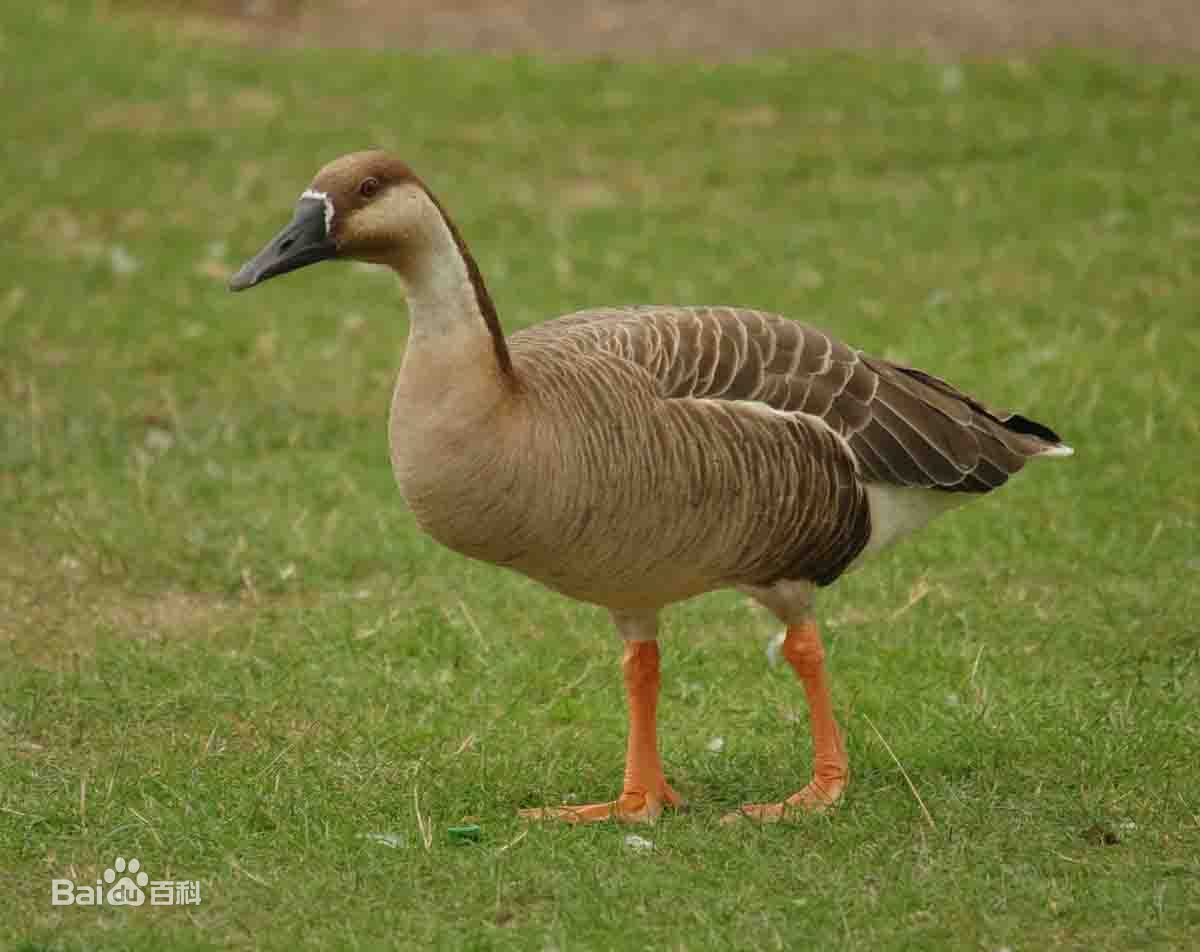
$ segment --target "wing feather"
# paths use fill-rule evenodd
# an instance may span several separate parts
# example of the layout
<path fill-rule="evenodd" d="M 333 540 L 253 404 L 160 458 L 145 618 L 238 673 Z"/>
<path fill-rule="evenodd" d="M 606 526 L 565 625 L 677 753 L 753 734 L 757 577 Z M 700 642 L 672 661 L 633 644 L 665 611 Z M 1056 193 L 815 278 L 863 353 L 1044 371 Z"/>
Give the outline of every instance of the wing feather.
<path fill-rule="evenodd" d="M 859 474 L 865 481 L 973 493 L 987 492 L 1001 485 L 1029 459 L 1056 446 L 1052 431 L 1025 418 L 990 409 L 935 375 L 857 352 L 820 330 L 765 312 L 728 308 L 643 307 L 581 312 L 511 335 L 510 344 L 519 349 L 524 341 L 547 343 L 584 332 L 591 346 L 609 349 L 640 367 L 653 378 L 663 397 L 761 403 L 783 413 L 805 414 L 821 420 L 853 453 Z"/>

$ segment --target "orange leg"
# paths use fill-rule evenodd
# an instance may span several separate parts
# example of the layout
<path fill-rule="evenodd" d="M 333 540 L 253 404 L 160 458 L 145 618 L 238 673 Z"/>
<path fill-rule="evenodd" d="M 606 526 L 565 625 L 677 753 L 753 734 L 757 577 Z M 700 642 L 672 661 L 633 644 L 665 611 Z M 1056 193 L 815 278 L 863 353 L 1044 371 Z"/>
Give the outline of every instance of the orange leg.
<path fill-rule="evenodd" d="M 655 820 L 665 807 L 683 807 L 683 801 L 666 781 L 658 752 L 656 734 L 656 711 L 660 683 L 658 642 L 626 640 L 622 664 L 628 699 L 629 731 L 623 792 L 618 800 L 606 803 L 521 810 L 520 816 L 530 819 L 559 819 L 574 823 L 617 819 L 630 822 Z"/>
<path fill-rule="evenodd" d="M 744 804 L 739 811 L 724 818 L 725 823 L 745 816 L 767 822 L 780 820 L 793 811 L 820 811 L 838 802 L 848 781 L 848 759 L 833 712 L 831 696 L 824 666 L 824 651 L 816 625 L 810 621 L 801 625 L 788 627 L 782 653 L 802 681 L 809 709 L 814 749 L 814 776 L 812 781 L 801 790 L 780 803 Z"/>

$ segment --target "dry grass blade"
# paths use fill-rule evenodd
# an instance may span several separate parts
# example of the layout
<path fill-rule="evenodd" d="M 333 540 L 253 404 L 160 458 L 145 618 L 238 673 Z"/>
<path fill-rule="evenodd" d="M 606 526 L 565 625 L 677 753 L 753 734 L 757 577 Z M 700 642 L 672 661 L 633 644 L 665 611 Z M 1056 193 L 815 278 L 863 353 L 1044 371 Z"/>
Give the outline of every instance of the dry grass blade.
<path fill-rule="evenodd" d="M 490 646 L 481 629 L 464 600 L 459 599 L 458 603 L 461 613 L 480 643 L 483 653 L 487 654 L 490 649 Z"/>
<path fill-rule="evenodd" d="M 864 718 L 900 771 L 902 775 L 919 806 L 924 817 L 930 828 L 936 831 L 937 826 L 924 802 L 904 767 L 886 740 L 876 727 L 868 715 L 864 714 Z"/>
<path fill-rule="evenodd" d="M 521 832 L 513 839 L 496 850 L 497 854 L 503 853 L 521 842 L 528 834 L 528 829 Z"/>
<path fill-rule="evenodd" d="M 924 599 L 929 593 L 931 589 L 926 579 L 923 577 L 916 582 L 911 590 L 906 604 L 895 610 L 889 617 L 889 621 L 894 621 L 907 612 Z"/>
<path fill-rule="evenodd" d="M 455 757 L 459 756 L 472 747 L 478 739 L 474 733 L 469 733 L 462 741 L 458 747 L 454 752 L 452 756 Z"/>
<path fill-rule="evenodd" d="M 432 846 L 433 835 L 431 818 L 422 816 L 419 800 L 419 793 L 416 784 L 414 784 L 413 792 L 414 804 L 414 811 L 425 850 L 429 851 Z"/>

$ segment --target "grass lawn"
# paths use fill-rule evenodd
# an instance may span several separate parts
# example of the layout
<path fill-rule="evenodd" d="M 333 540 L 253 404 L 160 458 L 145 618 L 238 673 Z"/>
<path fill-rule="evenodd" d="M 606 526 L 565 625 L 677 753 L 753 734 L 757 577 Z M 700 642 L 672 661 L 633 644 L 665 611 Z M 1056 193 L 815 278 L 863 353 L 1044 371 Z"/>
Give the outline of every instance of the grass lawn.
<path fill-rule="evenodd" d="M 71 1 L 5 5 L 0 15 L 0 232 L 0 944 L 18 949 L 425 948 L 1195 949 L 1200 942 L 1200 162 L 1200 72 L 1059 55 L 1028 63 L 953 66 L 842 54 L 724 66 L 586 64 L 312 51 L 264 54 L 156 20 Z M 669 777 L 693 807 L 650 828 L 523 826 L 517 807 L 618 793 L 625 723 L 617 641 L 604 614 L 443 550 L 417 532 L 391 481 L 384 421 L 406 324 L 395 281 L 373 270 L 325 264 L 241 297 L 224 291 L 226 275 L 275 231 L 318 166 L 343 151 L 378 145 L 402 152 L 446 203 L 474 248 L 508 328 L 592 304 L 744 303 L 822 325 L 860 348 L 909 361 L 1059 429 L 1078 455 L 1041 465 L 826 592 L 819 603 L 854 782 L 834 814 L 766 828 L 717 824 L 739 801 L 784 796 L 808 779 L 810 749 L 801 688 L 763 654 L 774 625 L 738 596 L 719 592 L 666 614 L 660 730 Z M 51 878 L 91 883 L 118 857 L 138 857 L 152 880 L 199 880 L 201 905 L 93 909 L 50 905 Z M 446 832 L 469 816 L 483 829 L 479 843 L 455 845 Z M 890 746 L 929 811 L 928 820 L 883 742 Z M 653 840 L 651 852 L 626 845 L 630 831 Z"/>

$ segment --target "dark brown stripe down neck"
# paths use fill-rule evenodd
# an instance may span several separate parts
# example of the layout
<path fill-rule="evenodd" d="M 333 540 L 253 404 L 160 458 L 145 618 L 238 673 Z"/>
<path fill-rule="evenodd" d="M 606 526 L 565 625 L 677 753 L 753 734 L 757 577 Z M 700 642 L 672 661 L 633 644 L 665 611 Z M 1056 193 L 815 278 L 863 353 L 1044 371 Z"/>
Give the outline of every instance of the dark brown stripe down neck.
<path fill-rule="evenodd" d="M 419 184 L 441 215 L 455 242 L 457 248 L 465 263 L 470 281 L 473 288 L 479 310 L 492 337 L 495 357 L 503 378 L 514 387 L 517 382 L 510 355 L 496 309 L 488 291 L 478 265 L 455 224 L 437 198 L 424 183 L 417 180 Z"/>

